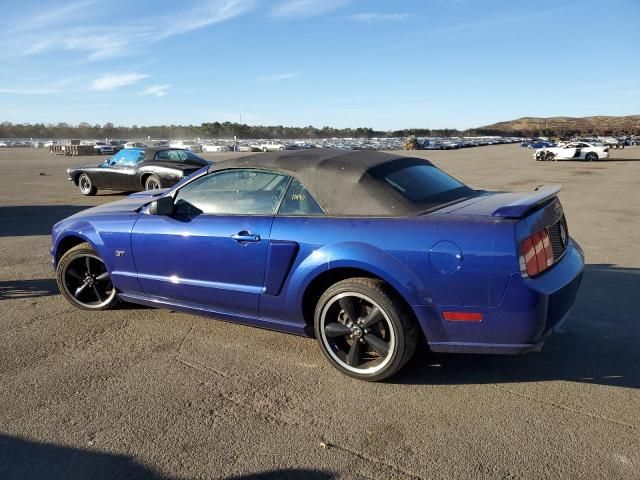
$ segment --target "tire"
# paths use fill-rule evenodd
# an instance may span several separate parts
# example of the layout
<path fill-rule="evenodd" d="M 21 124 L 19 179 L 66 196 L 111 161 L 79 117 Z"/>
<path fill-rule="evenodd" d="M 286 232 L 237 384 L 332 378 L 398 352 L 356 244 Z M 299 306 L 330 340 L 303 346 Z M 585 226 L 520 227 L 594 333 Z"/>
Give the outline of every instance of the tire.
<path fill-rule="evenodd" d="M 268 150 L 265 146 L 262 150 L 264 153 L 268 152 Z"/>
<path fill-rule="evenodd" d="M 351 377 L 371 382 L 383 380 L 395 374 L 406 364 L 415 352 L 418 335 L 412 315 L 406 309 L 403 303 L 383 281 L 366 278 L 351 278 L 339 282 L 327 289 L 317 303 L 314 318 L 315 334 L 324 355 L 335 368 Z"/>
<path fill-rule="evenodd" d="M 552 152 L 548 152 L 547 155 L 546 160 L 549 161 L 556 161 L 556 155 Z"/>
<path fill-rule="evenodd" d="M 97 189 L 92 182 L 90 178 L 86 173 L 82 173 L 78 179 L 78 186 L 82 194 L 89 196 L 93 196 L 97 193 Z"/>
<path fill-rule="evenodd" d="M 595 152 L 588 152 L 585 156 L 585 160 L 590 161 L 594 161 L 598 160 L 599 157 L 598 156 Z"/>
<path fill-rule="evenodd" d="M 113 308 L 118 302 L 117 292 L 110 279 L 108 270 L 96 252 L 89 243 L 82 243 L 72 248 L 63 255 L 58 263 L 56 270 L 56 278 L 59 290 L 66 300 L 77 308 L 85 310 L 105 310 Z"/>
<path fill-rule="evenodd" d="M 153 190 L 162 188 L 161 182 L 159 178 L 154 174 L 148 176 L 145 180 L 145 190 Z"/>

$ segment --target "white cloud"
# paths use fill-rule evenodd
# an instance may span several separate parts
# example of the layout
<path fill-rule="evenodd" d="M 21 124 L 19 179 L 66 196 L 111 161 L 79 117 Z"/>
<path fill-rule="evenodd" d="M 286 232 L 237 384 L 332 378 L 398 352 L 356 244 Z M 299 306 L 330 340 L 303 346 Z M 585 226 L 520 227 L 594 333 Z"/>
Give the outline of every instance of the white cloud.
<path fill-rule="evenodd" d="M 418 34 L 416 36 L 430 36 L 484 29 L 530 22 L 539 19 L 556 15 L 562 10 L 559 9 L 550 9 L 546 10 L 541 10 L 521 15 L 516 15 L 490 18 L 485 20 L 456 24 Z"/>
<path fill-rule="evenodd" d="M 120 20 L 114 23 L 105 24 L 104 18 L 116 18 L 117 14 L 104 9 L 109 4 L 93 5 L 97 2 L 88 0 L 76 2 L 41 15 L 22 15 L 20 27 L 0 35 L 0 49 L 11 54 L 31 55 L 54 51 L 66 51 L 86 52 L 89 60 L 97 60 L 130 54 L 159 41 L 226 21 L 246 13 L 255 8 L 256 0 L 200 0 L 196 2 L 189 2 L 190 7 L 162 15 L 150 16 L 137 16 L 129 20 Z M 82 17 L 81 27 L 73 26 L 78 24 L 69 21 Z M 176 2 L 172 5 L 183 5 L 188 3 Z"/>
<path fill-rule="evenodd" d="M 270 82 L 288 79 L 295 77 L 299 74 L 295 73 L 282 73 L 280 74 L 276 74 L 265 76 L 260 77 L 256 79 L 256 82 L 262 83 L 266 82 Z"/>
<path fill-rule="evenodd" d="M 411 17 L 413 15 L 406 13 L 393 13 L 389 14 L 377 13 L 361 13 L 350 15 L 346 19 L 367 23 L 393 21 L 403 20 Z"/>
<path fill-rule="evenodd" d="M 276 17 L 308 17 L 322 15 L 342 7 L 349 3 L 351 0 L 287 0 L 282 1 L 273 8 L 271 14 Z"/>
<path fill-rule="evenodd" d="M 5 33 L 13 35 L 18 33 L 31 31 L 55 25 L 59 26 L 80 20 L 92 15 L 97 0 L 83 0 L 77 2 L 69 3 L 58 8 L 53 8 L 43 9 L 34 14 L 24 13 L 18 17 L 20 21 L 9 21 L 10 27 L 5 30 Z"/>
<path fill-rule="evenodd" d="M 136 83 L 148 77 L 148 75 L 136 73 L 129 74 L 106 74 L 99 77 L 92 82 L 91 89 L 97 91 L 110 91 L 129 85 Z"/>
<path fill-rule="evenodd" d="M 59 91 L 57 88 L 50 88 L 45 87 L 41 88 L 0 88 L 0 94 L 8 94 L 31 95 L 44 95 L 56 93 Z"/>
<path fill-rule="evenodd" d="M 149 86 L 142 91 L 140 95 L 154 95 L 157 97 L 161 97 L 167 95 L 168 89 L 172 86 L 169 84 L 162 85 L 153 85 Z"/>

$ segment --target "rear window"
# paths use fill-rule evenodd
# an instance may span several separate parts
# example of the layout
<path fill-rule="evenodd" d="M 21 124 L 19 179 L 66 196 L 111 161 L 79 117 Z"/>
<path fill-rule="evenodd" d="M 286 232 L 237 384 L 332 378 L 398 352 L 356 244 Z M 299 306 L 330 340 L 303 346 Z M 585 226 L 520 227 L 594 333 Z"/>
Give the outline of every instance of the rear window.
<path fill-rule="evenodd" d="M 477 195 L 475 191 L 447 174 L 430 163 L 416 159 L 415 161 L 404 160 L 386 162 L 370 169 L 369 174 L 395 195 L 400 197 L 414 212 L 427 211 Z"/>

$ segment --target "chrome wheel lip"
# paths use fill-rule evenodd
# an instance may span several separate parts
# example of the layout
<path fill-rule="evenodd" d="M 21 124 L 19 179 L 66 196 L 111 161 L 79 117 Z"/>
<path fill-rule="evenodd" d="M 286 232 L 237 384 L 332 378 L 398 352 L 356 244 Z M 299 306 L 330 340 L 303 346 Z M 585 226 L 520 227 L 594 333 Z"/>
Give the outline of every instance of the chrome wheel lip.
<path fill-rule="evenodd" d="M 152 178 L 148 179 L 145 186 L 147 191 L 148 190 L 160 189 L 160 185 L 158 181 Z"/>
<path fill-rule="evenodd" d="M 64 270 L 62 273 L 62 281 L 63 287 L 70 298 L 76 303 L 87 309 L 100 309 L 112 302 L 116 295 L 116 290 L 112 283 L 112 291 L 111 292 L 104 301 L 97 304 L 87 304 L 77 299 L 74 292 L 70 291 L 67 281 L 68 269 L 73 260 L 83 259 L 88 257 L 98 261 L 104 266 L 107 273 L 109 272 L 103 261 L 95 254 L 84 254 L 75 258 L 65 266 Z M 89 286 L 93 286 L 96 280 L 93 280 Z"/>
<path fill-rule="evenodd" d="M 79 182 L 79 187 L 82 193 L 88 193 L 91 189 L 91 182 L 87 175 L 85 174 L 84 174 L 80 177 Z"/>
<path fill-rule="evenodd" d="M 323 344 L 330 357 L 335 361 L 343 368 L 351 372 L 359 374 L 374 374 L 385 368 L 391 361 L 396 345 L 396 332 L 385 310 L 379 304 L 369 297 L 358 292 L 348 291 L 333 296 L 326 304 L 321 312 L 320 321 L 320 333 Z M 334 351 L 326 335 L 325 328 L 328 310 L 337 302 L 344 297 L 355 297 L 364 300 L 373 307 L 378 309 L 384 318 L 389 331 L 389 350 L 383 361 L 374 366 L 366 368 L 360 368 L 349 365 L 339 357 Z"/>

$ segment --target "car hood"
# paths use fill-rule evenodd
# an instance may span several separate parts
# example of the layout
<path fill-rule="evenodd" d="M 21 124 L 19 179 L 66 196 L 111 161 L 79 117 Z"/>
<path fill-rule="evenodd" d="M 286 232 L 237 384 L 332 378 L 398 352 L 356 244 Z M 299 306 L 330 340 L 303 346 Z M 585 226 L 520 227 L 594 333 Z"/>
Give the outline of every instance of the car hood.
<path fill-rule="evenodd" d="M 75 166 L 69 167 L 67 170 L 68 172 L 82 170 L 99 168 L 101 167 L 99 166 L 103 164 L 90 164 L 91 165 Z"/>
<path fill-rule="evenodd" d="M 151 199 L 159 197 L 163 195 L 168 192 L 171 188 L 165 188 L 161 189 L 149 190 L 133 193 L 127 198 L 138 198 Z"/>
<path fill-rule="evenodd" d="M 116 213 L 121 213 L 134 212 L 151 201 L 152 197 L 130 197 L 128 198 L 94 207 L 84 210 L 69 217 L 65 220 L 73 219 L 76 220 L 83 217 L 88 217 L 98 215 Z"/>

